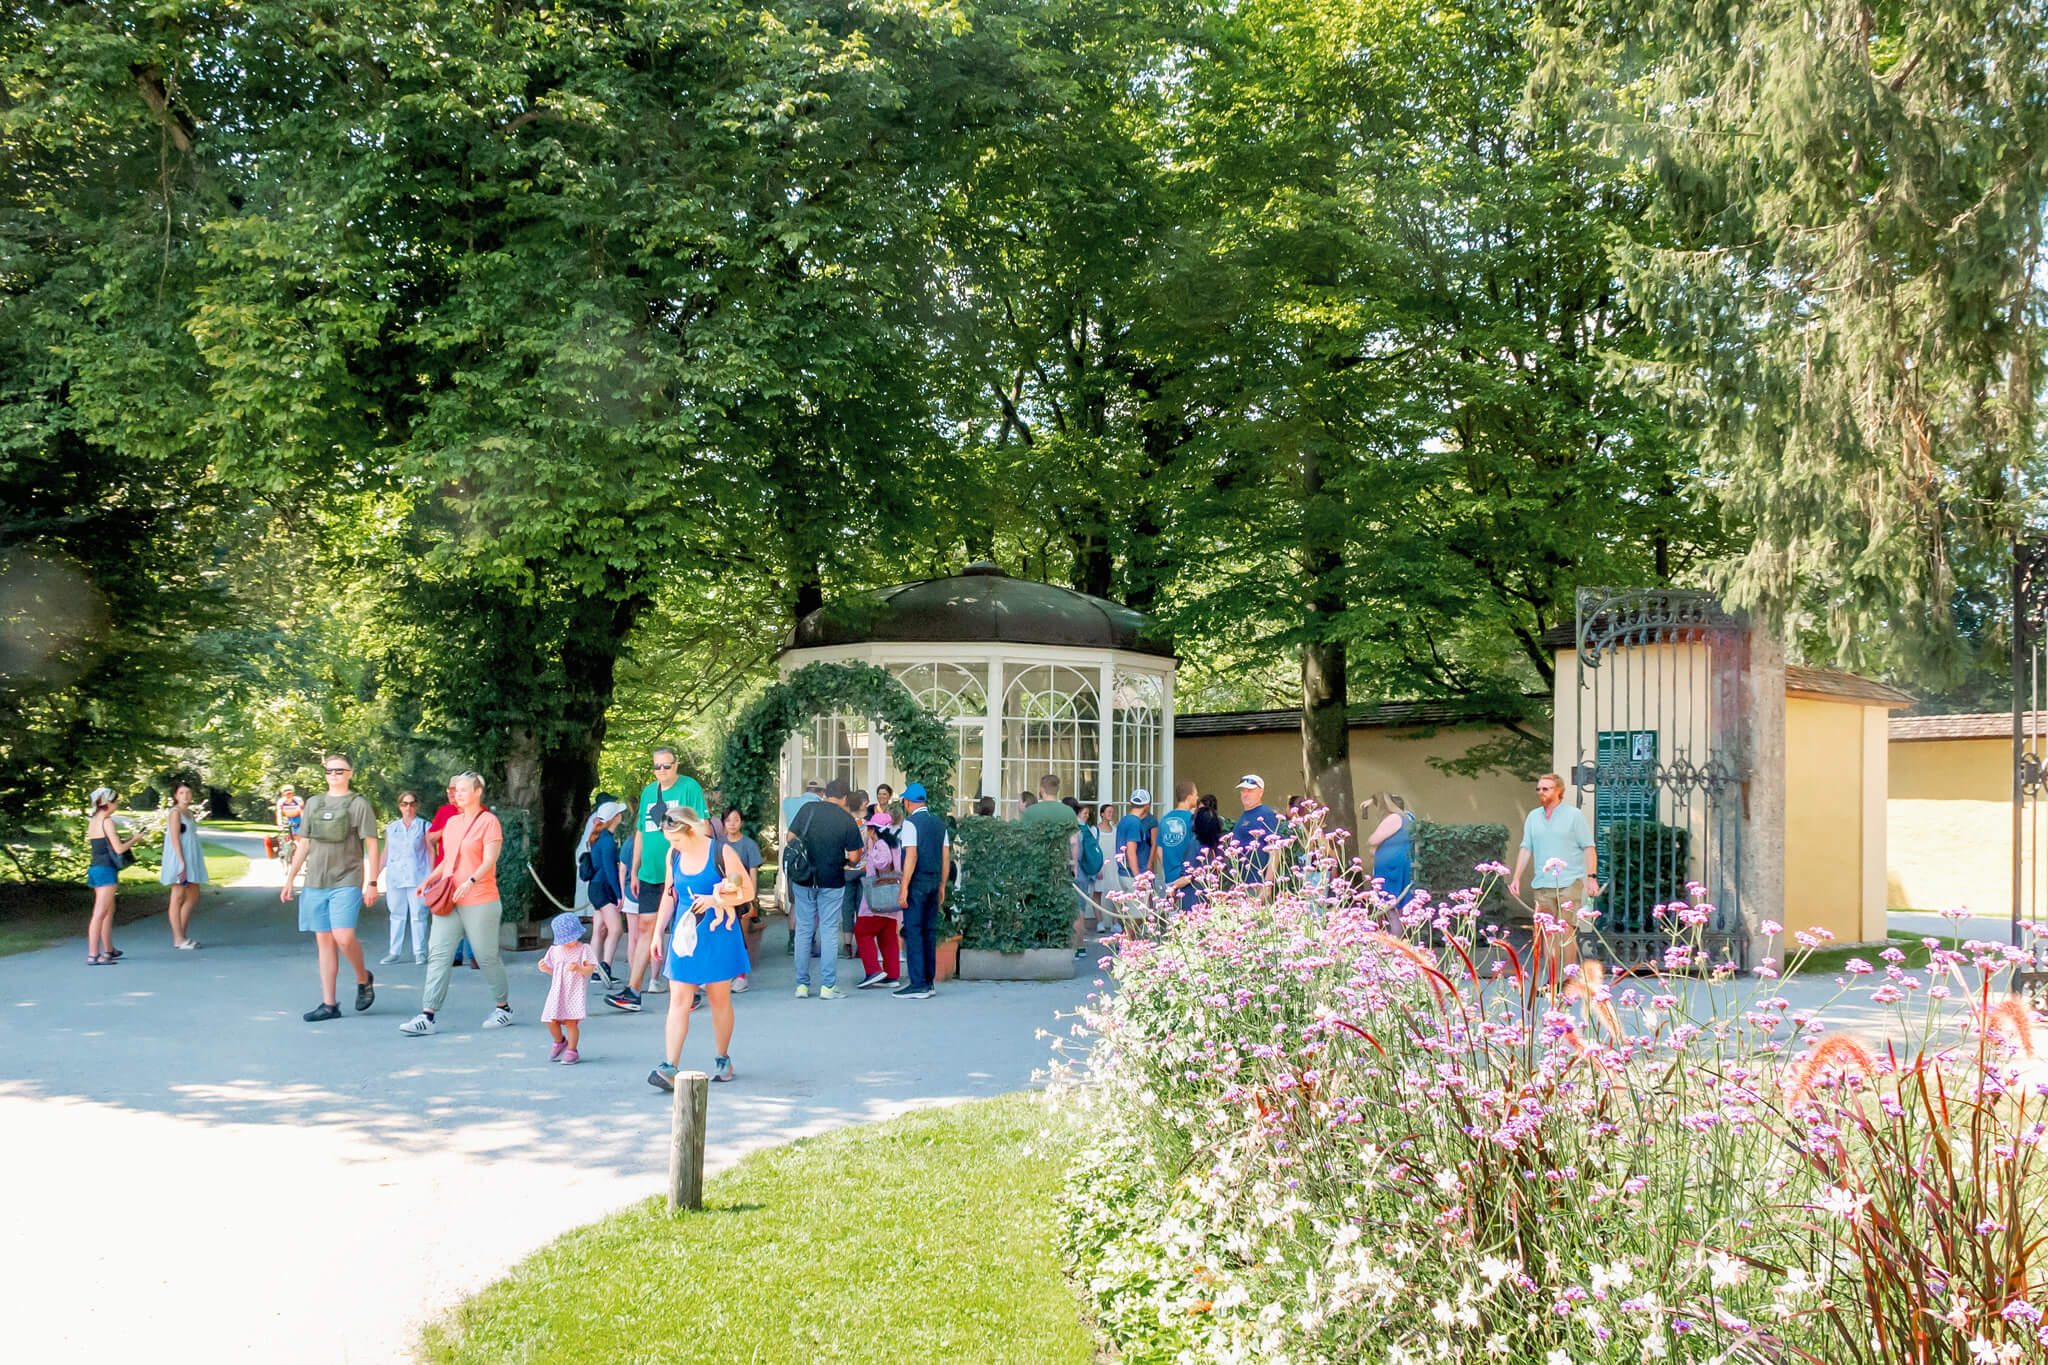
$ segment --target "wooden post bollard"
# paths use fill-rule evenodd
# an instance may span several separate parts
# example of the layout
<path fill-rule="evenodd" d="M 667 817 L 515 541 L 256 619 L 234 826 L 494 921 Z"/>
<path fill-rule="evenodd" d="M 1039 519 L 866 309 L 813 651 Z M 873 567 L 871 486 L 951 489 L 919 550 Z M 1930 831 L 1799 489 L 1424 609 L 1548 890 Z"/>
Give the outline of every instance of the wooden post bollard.
<path fill-rule="evenodd" d="M 674 1085 L 668 1204 L 671 1215 L 680 1209 L 699 1210 L 702 1206 L 705 1135 L 709 1079 L 706 1073 L 692 1071 L 677 1073 Z"/>

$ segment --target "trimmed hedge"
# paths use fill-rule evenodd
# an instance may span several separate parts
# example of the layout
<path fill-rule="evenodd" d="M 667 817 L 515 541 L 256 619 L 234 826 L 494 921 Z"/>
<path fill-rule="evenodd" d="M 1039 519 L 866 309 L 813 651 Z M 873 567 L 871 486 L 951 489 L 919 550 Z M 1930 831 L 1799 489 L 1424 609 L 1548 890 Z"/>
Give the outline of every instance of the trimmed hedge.
<path fill-rule="evenodd" d="M 504 922 L 519 922 L 528 919 L 537 898 L 528 865 L 533 855 L 533 818 L 527 808 L 507 803 L 492 810 L 500 822 L 504 836 L 497 864 L 497 880 Z M 553 905 L 544 903 L 543 907 L 549 914 L 553 914 Z"/>
<path fill-rule="evenodd" d="M 1507 856 L 1508 828 L 1498 823 L 1449 824 L 1417 819 L 1414 836 L 1413 875 L 1415 884 L 1439 901 L 1461 890 L 1479 886 L 1487 879 L 1474 869 L 1483 864 L 1503 862 Z M 1505 890 L 1505 878 L 1498 878 L 1479 907 L 1484 915 L 1505 914 L 1512 904 Z"/>
<path fill-rule="evenodd" d="M 1690 863 L 1690 829 L 1645 820 L 1629 820 L 1601 826 L 1596 835 L 1600 847 L 1603 893 L 1597 903 L 1602 913 L 1601 928 L 1614 933 L 1644 933 L 1659 929 L 1650 913 L 1653 906 L 1687 901 Z"/>
<path fill-rule="evenodd" d="M 950 918 L 962 936 L 962 948 L 1009 952 L 1069 946 L 1078 906 L 1068 854 L 1071 827 L 1006 822 L 994 817 L 967 817 L 959 821 L 953 837 L 963 869 L 963 880 L 949 897 Z"/>

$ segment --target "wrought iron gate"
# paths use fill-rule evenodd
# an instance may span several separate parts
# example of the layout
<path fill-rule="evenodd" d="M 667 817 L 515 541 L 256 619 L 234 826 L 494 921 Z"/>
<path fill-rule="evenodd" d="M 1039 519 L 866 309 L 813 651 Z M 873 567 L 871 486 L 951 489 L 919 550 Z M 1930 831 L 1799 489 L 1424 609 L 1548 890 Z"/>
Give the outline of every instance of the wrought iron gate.
<path fill-rule="evenodd" d="M 1745 967 L 1748 943 L 1740 903 L 1742 815 L 1749 769 L 1742 691 L 1748 653 L 1747 625 L 1706 592 L 1582 587 L 1577 594 L 1575 706 L 1558 708 L 1557 724 L 1574 724 L 1572 783 L 1596 833 L 1603 892 L 1597 901 L 1599 933 L 1619 966 L 1658 959 L 1670 942 L 1671 931 L 1653 909 L 1676 901 L 1713 907 L 1706 931 L 1717 962 L 1725 951 Z"/>
<path fill-rule="evenodd" d="M 2048 751 L 2048 722 L 2042 714 L 2044 690 L 2048 690 L 2048 537 L 2035 536 L 2015 542 L 2013 574 L 2012 730 L 2013 758 L 2011 833 L 2012 943 L 2034 949 L 2033 970 L 2021 971 L 2019 985 L 2040 1000 L 2048 991 L 2048 887 L 2044 887 L 2043 853 L 2048 851 Z"/>

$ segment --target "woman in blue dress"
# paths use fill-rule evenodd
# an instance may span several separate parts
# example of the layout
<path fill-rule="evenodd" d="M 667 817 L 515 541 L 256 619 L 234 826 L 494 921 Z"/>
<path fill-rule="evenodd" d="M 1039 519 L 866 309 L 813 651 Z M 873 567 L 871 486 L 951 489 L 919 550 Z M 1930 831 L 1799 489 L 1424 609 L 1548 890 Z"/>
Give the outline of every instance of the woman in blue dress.
<path fill-rule="evenodd" d="M 1367 846 L 1373 855 L 1372 874 L 1397 909 L 1404 908 L 1413 895 L 1413 838 L 1416 816 L 1406 809 L 1404 800 L 1397 794 L 1383 791 L 1366 804 L 1367 820 L 1375 813 L 1383 813 L 1368 835 Z"/>
<path fill-rule="evenodd" d="M 664 944 L 668 978 L 673 984 L 701 986 L 708 998 L 716 1048 L 712 1080 L 731 1081 L 734 1075 L 728 1051 L 734 1024 L 731 983 L 750 969 L 737 909 L 754 899 L 754 879 L 731 844 L 714 841 L 706 815 L 688 806 L 671 806 L 662 829 L 670 845 L 663 896 L 656 918 L 656 942 Z M 678 990 L 671 992 L 665 1030 L 666 1056 L 647 1078 L 657 1089 L 672 1090 L 689 1028 L 694 991 Z"/>

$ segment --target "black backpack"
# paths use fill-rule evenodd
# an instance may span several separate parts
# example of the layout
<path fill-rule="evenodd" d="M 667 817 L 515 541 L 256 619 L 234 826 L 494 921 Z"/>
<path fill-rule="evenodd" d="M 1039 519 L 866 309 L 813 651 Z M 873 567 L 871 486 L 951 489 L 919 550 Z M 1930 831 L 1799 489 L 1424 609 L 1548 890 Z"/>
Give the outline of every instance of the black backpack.
<path fill-rule="evenodd" d="M 802 836 L 806 827 L 806 818 L 814 812 L 807 808 L 792 824 L 782 850 L 781 862 L 782 876 L 785 884 L 810 886 L 816 884 L 816 871 L 809 847 Z M 820 803 L 806 803 L 808 808 Z"/>

